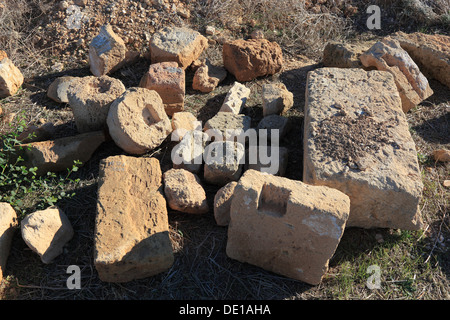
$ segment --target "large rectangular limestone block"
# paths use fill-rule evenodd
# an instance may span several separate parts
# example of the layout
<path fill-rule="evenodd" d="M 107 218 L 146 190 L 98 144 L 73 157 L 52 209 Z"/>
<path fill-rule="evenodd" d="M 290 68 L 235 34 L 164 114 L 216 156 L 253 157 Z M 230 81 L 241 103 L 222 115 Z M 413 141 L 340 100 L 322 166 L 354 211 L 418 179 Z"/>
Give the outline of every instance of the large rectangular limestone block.
<path fill-rule="evenodd" d="M 252 170 L 248 170 L 242 176 L 234 190 L 231 206 L 226 252 L 228 256 L 241 262 L 252 264 L 273 272 L 314 285 L 318 284 L 328 269 L 329 261 L 334 254 L 344 231 L 350 208 L 350 200 L 344 193 L 328 187 L 307 185 L 305 183 Z"/>
<path fill-rule="evenodd" d="M 402 109 L 401 101 L 393 77 L 389 72 L 354 69 L 322 68 L 308 73 L 304 127 L 304 165 L 303 178 L 306 183 L 329 186 L 345 193 L 350 197 L 351 203 L 350 216 L 346 226 L 369 228 L 396 228 L 410 230 L 416 230 L 422 228 L 422 221 L 418 207 L 423 187 L 414 142 L 409 132 L 408 124 Z"/>
<path fill-rule="evenodd" d="M 167 270 L 172 266 L 174 260 L 169 231 L 166 201 L 162 192 L 162 175 L 159 162 L 156 158 L 136 158 L 129 156 L 113 156 L 102 160 L 100 167 L 100 177 L 98 191 L 94 262 L 95 266 L 102 281 L 111 282 L 126 282 L 151 276 Z"/>

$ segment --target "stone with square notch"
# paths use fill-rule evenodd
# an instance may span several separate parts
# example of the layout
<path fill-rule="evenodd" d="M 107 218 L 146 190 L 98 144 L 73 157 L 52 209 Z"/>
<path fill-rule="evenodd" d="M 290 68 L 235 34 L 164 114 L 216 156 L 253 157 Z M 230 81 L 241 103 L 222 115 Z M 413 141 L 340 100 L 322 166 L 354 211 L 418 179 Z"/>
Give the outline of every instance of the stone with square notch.
<path fill-rule="evenodd" d="M 332 188 L 308 185 L 302 182 L 266 174 L 253 170 L 248 170 L 242 176 L 234 190 L 231 206 L 226 252 L 229 257 L 238 261 L 252 264 L 273 272 L 314 285 L 318 284 L 328 269 L 329 260 L 332 258 L 344 231 L 350 208 L 350 200 L 345 194 Z"/>

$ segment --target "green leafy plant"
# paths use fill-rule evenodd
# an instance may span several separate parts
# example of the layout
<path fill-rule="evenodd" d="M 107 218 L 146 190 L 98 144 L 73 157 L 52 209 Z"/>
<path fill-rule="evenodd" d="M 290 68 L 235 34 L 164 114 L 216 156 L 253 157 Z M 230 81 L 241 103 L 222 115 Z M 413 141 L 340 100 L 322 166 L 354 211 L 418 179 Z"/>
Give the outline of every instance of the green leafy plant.
<path fill-rule="evenodd" d="M 30 168 L 24 165 L 24 159 L 18 155 L 18 151 L 24 148 L 18 138 L 20 134 L 26 129 L 26 123 L 23 116 L 18 118 L 18 124 L 14 126 L 11 125 L 9 132 L 0 134 L 1 141 L 0 148 L 0 201 L 10 203 L 20 216 L 24 216 L 30 210 L 39 210 L 54 205 L 61 199 L 73 197 L 75 193 L 69 190 L 68 185 L 76 185 L 80 180 L 71 178 L 72 173 L 77 171 L 81 162 L 75 161 L 71 169 L 70 167 L 65 174 L 58 174 L 50 172 L 42 176 L 36 175 L 37 167 Z"/>

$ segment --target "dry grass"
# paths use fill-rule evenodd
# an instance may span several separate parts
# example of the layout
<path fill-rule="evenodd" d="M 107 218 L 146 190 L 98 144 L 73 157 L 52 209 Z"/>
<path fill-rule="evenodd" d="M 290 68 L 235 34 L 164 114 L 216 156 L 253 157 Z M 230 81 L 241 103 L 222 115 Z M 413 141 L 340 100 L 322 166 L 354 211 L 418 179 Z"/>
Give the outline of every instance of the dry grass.
<path fill-rule="evenodd" d="M 258 0 L 209 0 L 200 2 L 200 11 L 204 18 L 203 25 L 216 24 L 221 27 L 240 33 L 243 29 L 247 28 L 249 33 L 254 29 L 261 29 L 265 32 L 266 38 L 275 39 L 287 50 L 296 51 L 300 50 L 310 55 L 319 56 L 326 43 L 331 40 L 343 39 L 351 29 L 349 20 L 331 13 L 313 13 L 307 10 L 303 1 L 290 0 L 284 1 Z"/>

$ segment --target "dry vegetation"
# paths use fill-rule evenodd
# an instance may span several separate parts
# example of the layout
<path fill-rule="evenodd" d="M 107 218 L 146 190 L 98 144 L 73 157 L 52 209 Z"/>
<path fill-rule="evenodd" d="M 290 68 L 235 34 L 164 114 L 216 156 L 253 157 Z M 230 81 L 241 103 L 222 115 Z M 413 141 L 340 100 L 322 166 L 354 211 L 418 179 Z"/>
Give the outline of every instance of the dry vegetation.
<path fill-rule="evenodd" d="M 0 299 L 279 299 L 450 299 L 450 244 L 449 191 L 441 183 L 450 176 L 449 166 L 432 160 L 431 151 L 443 147 L 450 148 L 450 94 L 448 89 L 436 81 L 430 81 L 435 94 L 406 115 L 416 144 L 425 187 L 421 208 L 426 224 L 425 230 L 415 232 L 379 229 L 369 230 L 351 228 L 347 230 L 330 264 L 330 269 L 320 286 L 310 286 L 230 259 L 225 255 L 226 228 L 216 226 L 212 214 L 199 217 L 169 211 L 170 232 L 175 252 L 175 263 L 169 271 L 153 277 L 124 284 L 103 283 L 99 280 L 93 265 L 93 238 L 99 160 L 123 152 L 112 143 L 105 143 L 74 177 L 82 179 L 76 188 L 76 196 L 58 203 L 69 216 L 76 233 L 64 253 L 53 264 L 43 265 L 38 256 L 29 250 L 17 232 L 14 238 L 7 269 L 8 276 L 0 287 Z M 273 77 L 251 81 L 245 84 L 253 90 L 244 112 L 252 117 L 255 124 L 262 118 L 260 93 L 263 82 L 282 81 L 295 95 L 294 107 L 287 115 L 294 126 L 287 138 L 280 143 L 291 151 L 286 177 L 301 180 L 304 90 L 307 71 L 320 67 L 321 50 L 329 40 L 343 39 L 354 41 L 363 38 L 374 38 L 397 30 L 449 33 L 450 1 L 386 0 L 360 1 L 326 1 L 321 12 L 315 12 L 302 1 L 236 0 L 184 1 L 192 10 L 189 22 L 193 28 L 203 31 L 206 25 L 213 25 L 231 38 L 246 37 L 254 29 L 264 29 L 267 38 L 279 42 L 284 49 L 286 64 L 281 73 Z M 22 0 L 7 0 L 0 3 L 0 48 L 6 51 L 27 78 L 18 95 L 0 101 L 0 105 L 5 112 L 3 118 L 23 112 L 27 124 L 36 124 L 41 118 L 55 122 L 59 129 L 57 135 L 70 135 L 76 132 L 69 106 L 55 104 L 46 97 L 46 89 L 53 79 L 63 75 L 90 76 L 85 60 L 65 57 L 63 71 L 55 67 L 63 58 L 53 55 L 51 47 L 38 45 L 32 39 L 53 36 L 44 33 L 45 25 L 40 25 L 54 10 L 54 1 Z M 230 75 L 212 94 L 200 94 L 189 87 L 193 75 L 188 72 L 186 108 L 204 122 L 218 110 L 233 80 Z M 128 87 L 137 84 L 148 66 L 148 61 L 144 59 L 113 74 Z M 365 28 L 367 3 L 380 5 L 383 11 L 382 30 L 369 33 Z M 82 290 L 66 290 L 66 267 L 73 264 L 80 265 L 82 274 Z M 381 266 L 382 290 L 369 290 L 366 285 L 367 267 L 374 264 Z M 164 171 L 170 168 L 170 144 L 166 143 L 146 156 L 158 157 Z M 221 63 L 221 46 L 216 42 L 204 54 L 214 62 Z M 207 185 L 207 196 L 212 201 L 217 188 Z M 185 21 L 167 14 L 169 20 L 178 23 Z M 4 131 L 10 128 L 3 123 L 0 128 Z M 357 7 L 357 12 L 350 11 L 349 6 Z"/>

